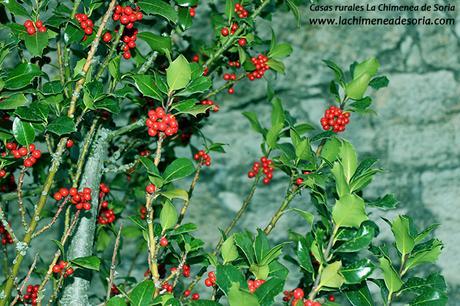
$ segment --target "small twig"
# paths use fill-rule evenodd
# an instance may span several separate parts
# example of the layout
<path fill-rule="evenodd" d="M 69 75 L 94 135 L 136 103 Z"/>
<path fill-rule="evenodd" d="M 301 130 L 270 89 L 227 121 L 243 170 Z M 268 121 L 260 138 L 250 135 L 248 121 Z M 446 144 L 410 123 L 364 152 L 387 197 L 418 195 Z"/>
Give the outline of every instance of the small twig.
<path fill-rule="evenodd" d="M 20 174 L 18 178 L 17 192 L 18 200 L 18 209 L 20 213 L 21 217 L 22 224 L 26 233 L 28 230 L 28 225 L 26 221 L 25 214 L 26 214 L 23 201 L 23 197 L 22 193 L 23 193 L 22 189 L 24 182 L 24 177 L 26 172 L 26 168 L 24 165 L 21 169 Z"/>
<path fill-rule="evenodd" d="M 35 268 L 37 262 L 38 256 L 38 254 L 36 254 L 33 261 L 31 266 L 24 280 L 23 281 L 21 286 L 19 290 L 19 294 L 17 295 L 11 304 L 11 305 L 15 305 L 19 299 L 19 298 L 23 291 L 25 287 L 25 285 L 28 281 L 32 273 Z"/>
<path fill-rule="evenodd" d="M 290 203 L 299 192 L 300 192 L 301 188 L 294 186 L 292 191 L 291 189 L 292 185 L 292 182 L 291 184 L 288 188 L 288 191 L 286 196 L 284 200 L 279 208 L 273 216 L 268 225 L 265 227 L 264 232 L 267 236 L 272 231 L 276 224 L 283 214 L 286 209 L 288 208 Z"/>
<path fill-rule="evenodd" d="M 117 255 L 120 243 L 121 233 L 123 226 L 122 224 L 121 224 L 117 235 L 113 251 L 111 265 L 110 269 L 108 285 L 106 301 L 110 300 L 111 290 L 113 283 L 115 274 L 116 262 Z"/>
<path fill-rule="evenodd" d="M 159 136 L 157 143 L 156 153 L 155 155 L 154 162 L 155 166 L 158 166 L 160 162 L 161 158 L 161 154 L 162 144 L 165 136 L 162 132 Z"/>
<path fill-rule="evenodd" d="M 82 147 L 80 155 L 77 163 L 77 167 L 72 186 L 77 187 L 79 180 L 81 176 L 86 157 L 90 147 L 91 141 L 95 133 L 98 121 L 98 119 L 94 119 L 88 132 L 85 138 L 85 141 Z"/>
<path fill-rule="evenodd" d="M 58 209 L 52 219 L 50 223 L 49 223 L 39 230 L 35 232 L 32 236 L 32 238 L 34 238 L 40 235 L 52 227 L 56 222 L 62 211 L 64 207 L 68 201 L 68 197 L 66 198 L 65 198 L 59 206 Z"/>
<path fill-rule="evenodd" d="M 64 278 L 64 274 L 61 274 L 54 290 L 49 300 L 47 305 L 52 305 L 54 301 L 57 297 L 58 293 L 62 286 Z"/>
<path fill-rule="evenodd" d="M 47 147 L 49 153 L 51 154 L 55 153 L 53 151 L 53 147 L 51 141 L 50 136 L 49 134 L 45 134 L 45 139 Z"/>
<path fill-rule="evenodd" d="M 188 192 L 188 196 L 186 201 L 185 201 L 180 213 L 176 227 L 176 228 L 180 225 L 184 218 L 190 203 L 190 200 L 192 196 L 195 187 L 199 179 L 200 173 L 202 166 L 200 162 L 195 172 L 195 175 L 192 181 Z"/>

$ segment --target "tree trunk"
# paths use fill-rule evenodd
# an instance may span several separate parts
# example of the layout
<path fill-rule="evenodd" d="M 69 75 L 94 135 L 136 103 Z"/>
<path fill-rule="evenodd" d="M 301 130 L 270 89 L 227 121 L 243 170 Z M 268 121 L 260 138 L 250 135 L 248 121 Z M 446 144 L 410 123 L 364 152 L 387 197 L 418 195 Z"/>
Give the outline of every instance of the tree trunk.
<path fill-rule="evenodd" d="M 79 190 L 88 187 L 92 189 L 92 206 L 90 211 L 82 211 L 82 215 L 67 249 L 67 256 L 69 261 L 75 258 L 89 256 L 93 255 L 93 248 L 95 237 L 96 221 L 98 210 L 99 186 L 103 172 L 103 163 L 107 157 L 107 153 L 109 138 L 109 130 L 101 128 L 98 132 L 90 154 L 86 163 L 82 177 Z M 62 305 L 75 305 L 82 306 L 90 305 L 88 296 L 92 274 L 89 270 L 77 270 L 71 278 L 67 281 L 60 301 Z"/>

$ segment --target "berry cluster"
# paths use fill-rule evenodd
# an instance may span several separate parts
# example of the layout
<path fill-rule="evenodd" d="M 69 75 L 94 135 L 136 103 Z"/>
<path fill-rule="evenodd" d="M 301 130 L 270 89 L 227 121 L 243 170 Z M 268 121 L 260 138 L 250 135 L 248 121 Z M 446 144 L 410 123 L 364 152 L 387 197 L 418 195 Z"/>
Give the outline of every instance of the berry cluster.
<path fill-rule="evenodd" d="M 110 188 L 105 184 L 104 183 L 100 183 L 99 190 L 100 188 L 99 194 L 99 198 L 101 199 L 110 192 Z"/>
<path fill-rule="evenodd" d="M 221 35 L 225 37 L 229 35 L 229 34 L 233 35 L 239 27 L 238 23 L 234 22 L 235 23 L 232 23 L 230 30 L 227 27 L 223 27 L 221 30 Z"/>
<path fill-rule="evenodd" d="M 251 60 L 255 67 L 255 70 L 247 74 L 247 76 L 251 81 L 262 78 L 266 71 L 270 69 L 267 63 L 268 61 L 268 57 L 262 54 L 260 54 L 256 57 L 252 57 Z"/>
<path fill-rule="evenodd" d="M 207 287 L 211 287 L 216 285 L 216 277 L 215 272 L 211 271 L 208 274 L 208 278 L 205 279 L 204 283 Z"/>
<path fill-rule="evenodd" d="M 172 292 L 174 287 L 173 286 L 173 285 L 167 282 L 166 282 L 162 284 L 162 289 L 163 289 L 170 293 Z"/>
<path fill-rule="evenodd" d="M 41 20 L 37 20 L 34 24 L 34 22 L 30 20 L 26 20 L 24 23 L 24 27 L 25 27 L 28 34 L 31 35 L 35 34 L 37 30 L 42 33 L 46 32 L 47 30 L 48 29 L 44 26 L 42 21 Z"/>
<path fill-rule="evenodd" d="M 157 107 L 155 110 L 151 109 L 148 113 L 148 119 L 146 119 L 146 125 L 148 128 L 148 135 L 152 137 L 156 136 L 160 132 L 164 133 L 164 135 L 168 136 L 172 136 L 178 132 L 178 124 L 176 119 L 174 115 L 170 114 L 166 114 L 165 110 L 161 107 Z"/>
<path fill-rule="evenodd" d="M 11 244 L 13 243 L 13 240 L 10 234 L 9 233 L 1 223 L 0 224 L 0 229 L 1 241 L 2 245 Z"/>
<path fill-rule="evenodd" d="M 194 300 L 199 300 L 200 296 L 198 293 L 193 293 L 191 299 Z M 189 290 L 185 290 L 184 292 L 184 296 L 187 297 L 191 295 L 191 291 Z"/>
<path fill-rule="evenodd" d="M 321 303 L 307 299 L 308 300 L 304 300 L 304 293 L 303 289 L 299 288 L 297 288 L 292 291 L 284 291 L 283 294 L 284 294 L 283 301 L 287 302 L 291 300 L 292 298 L 292 302 L 291 305 L 297 305 L 299 301 L 302 301 L 303 305 L 306 306 L 321 306 Z"/>
<path fill-rule="evenodd" d="M 91 193 L 91 189 L 89 188 L 83 188 L 83 191 L 79 192 L 76 188 L 69 188 L 71 189 L 64 188 L 60 188 L 59 191 L 54 194 L 53 197 L 56 201 L 59 201 L 68 196 L 71 196 L 71 203 L 75 205 L 76 209 L 79 210 L 83 209 L 86 210 L 90 210 L 92 205 L 88 202 L 92 199 Z"/>
<path fill-rule="evenodd" d="M 233 61 L 229 60 L 228 64 L 230 67 L 234 67 L 239 68 L 241 66 L 239 60 Z"/>
<path fill-rule="evenodd" d="M 236 3 L 235 6 L 234 10 L 237 14 L 239 18 L 244 18 L 248 17 L 248 12 L 240 3 Z"/>
<path fill-rule="evenodd" d="M 211 158 L 204 150 L 203 150 L 198 151 L 194 156 L 194 160 L 199 161 L 201 165 L 204 165 L 209 167 L 211 164 Z"/>
<path fill-rule="evenodd" d="M 143 220 L 147 219 L 146 218 L 147 210 L 145 206 L 142 206 L 140 209 L 140 218 Z"/>
<path fill-rule="evenodd" d="M 153 184 L 150 184 L 146 186 L 146 192 L 150 194 L 153 194 L 155 192 L 156 188 L 157 187 Z"/>
<path fill-rule="evenodd" d="M 76 14 L 75 16 L 76 20 L 80 23 L 80 27 L 82 28 L 86 35 L 90 35 L 94 32 L 93 31 L 94 24 L 92 20 L 88 18 L 89 17 L 85 14 L 81 13 L 82 14 Z"/>
<path fill-rule="evenodd" d="M 328 130 L 332 127 L 332 131 L 336 133 L 345 131 L 345 126 L 349 123 L 350 113 L 348 112 L 344 112 L 338 107 L 334 106 L 330 106 L 325 112 L 323 117 L 321 118 L 320 122 L 324 130 Z"/>
<path fill-rule="evenodd" d="M 123 35 L 122 40 L 124 44 L 122 48 L 123 54 L 123 58 L 127 60 L 131 58 L 131 54 L 130 50 L 135 48 L 136 46 L 137 35 L 138 31 L 137 29 L 132 29 L 134 30 L 130 31 L 132 33 L 127 33 Z"/>
<path fill-rule="evenodd" d="M 108 224 L 114 223 L 116 218 L 115 214 L 113 210 L 108 208 L 108 201 L 103 201 L 101 204 L 101 209 L 99 212 L 97 219 L 98 223 L 103 225 Z"/>
<path fill-rule="evenodd" d="M 207 100 L 203 100 L 199 103 L 201 103 L 201 105 L 211 105 L 213 106 L 212 111 L 214 112 L 218 112 L 219 110 L 219 106 L 216 104 L 213 103 L 215 102 L 209 99 L 205 99 Z"/>
<path fill-rule="evenodd" d="M 25 158 L 23 164 L 26 167 L 32 167 L 37 161 L 41 156 L 41 151 L 36 149 L 35 144 L 31 144 L 27 147 L 29 148 L 23 147 L 18 148 L 17 144 L 15 143 L 8 143 L 7 142 L 6 147 L 11 153 L 15 159 L 24 158 Z"/>
<path fill-rule="evenodd" d="M 68 262 L 61 260 L 56 264 L 54 265 L 52 269 L 53 273 L 57 274 L 61 274 L 64 270 L 64 276 L 65 278 L 73 274 L 74 273 L 74 269 L 71 267 L 66 267 L 68 266 Z"/>
<path fill-rule="evenodd" d="M 128 29 L 132 29 L 134 26 L 134 22 L 142 20 L 143 16 L 143 15 L 140 11 L 140 10 L 139 6 L 134 9 L 130 6 L 126 6 L 124 7 L 120 5 L 116 5 L 112 18 L 114 21 L 118 21 Z"/>
<path fill-rule="evenodd" d="M 260 159 L 261 163 L 257 162 L 254 162 L 253 165 L 252 169 L 248 172 L 248 176 L 249 178 L 253 178 L 259 173 L 261 165 L 262 163 L 262 170 L 265 176 L 263 180 L 264 185 L 265 184 L 269 184 L 270 182 L 273 177 L 273 174 L 274 168 L 270 166 L 272 165 L 272 161 L 267 158 L 265 156 Z"/>
<path fill-rule="evenodd" d="M 24 301 L 22 301 L 26 304 L 37 305 L 37 300 L 39 288 L 39 285 L 28 285 L 26 289 L 26 294 L 23 295 Z"/>
<path fill-rule="evenodd" d="M 223 79 L 226 81 L 235 81 L 236 79 L 236 74 L 232 73 L 226 73 L 223 75 Z"/>
<path fill-rule="evenodd" d="M 259 288 L 264 282 L 265 284 L 265 280 L 261 280 L 257 279 L 255 280 L 248 280 L 247 282 L 250 293 L 254 293 L 258 287 Z"/>

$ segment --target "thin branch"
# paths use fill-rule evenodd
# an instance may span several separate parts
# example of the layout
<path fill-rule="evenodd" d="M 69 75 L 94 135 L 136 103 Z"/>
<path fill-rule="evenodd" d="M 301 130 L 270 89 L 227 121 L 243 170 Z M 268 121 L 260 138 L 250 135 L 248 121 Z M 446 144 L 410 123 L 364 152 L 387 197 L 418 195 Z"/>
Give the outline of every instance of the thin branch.
<path fill-rule="evenodd" d="M 290 190 L 292 186 L 292 184 L 291 184 L 288 189 L 287 195 L 281 205 L 272 218 L 269 223 L 264 230 L 264 232 L 267 236 L 273 230 L 276 224 L 281 217 L 285 211 L 289 206 L 290 203 L 299 192 L 302 189 L 295 186 L 293 188 L 295 189 L 291 190 Z"/>
<path fill-rule="evenodd" d="M 98 119 L 94 119 L 88 132 L 85 138 L 85 141 L 82 147 L 79 158 L 77 163 L 77 167 L 72 186 L 77 187 L 79 181 L 82 173 L 82 171 L 91 142 L 95 133 L 98 121 Z"/>
<path fill-rule="evenodd" d="M 24 228 L 24 229 L 27 233 L 28 228 L 28 224 L 27 224 L 25 216 L 26 214 L 23 201 L 23 194 L 22 196 L 23 191 L 22 190 L 24 182 L 24 177 L 26 172 L 26 168 L 24 165 L 21 169 L 20 174 L 18 178 L 17 192 L 18 200 L 18 209 L 20 213 L 21 217 L 22 224 Z"/>
<path fill-rule="evenodd" d="M 38 256 L 38 254 L 36 254 L 33 261 L 31 266 L 24 280 L 23 281 L 18 294 L 15 298 L 11 304 L 11 305 L 15 305 L 19 299 L 20 297 L 20 296 L 24 290 L 25 286 L 29 279 L 32 273 L 35 268 L 37 262 Z"/>
<path fill-rule="evenodd" d="M 68 201 L 68 197 L 66 198 L 65 198 L 59 206 L 58 209 L 52 219 L 49 223 L 39 230 L 36 231 L 32 236 L 32 238 L 34 238 L 40 235 L 52 227 L 56 222 L 62 211 L 64 207 Z"/>
<path fill-rule="evenodd" d="M 120 243 L 121 233 L 123 226 L 122 224 L 121 224 L 117 235 L 113 251 L 111 264 L 108 284 L 106 302 L 110 299 L 111 290 L 113 283 L 115 274 L 116 264 L 116 260 L 119 247 Z"/>
<path fill-rule="evenodd" d="M 176 228 L 180 225 L 184 218 L 190 203 L 190 199 L 191 199 L 194 189 L 199 179 L 200 173 L 202 167 L 202 163 L 199 163 L 195 172 L 195 175 L 192 181 L 188 192 L 188 196 L 186 201 L 185 201 L 180 213 L 176 227 Z"/>

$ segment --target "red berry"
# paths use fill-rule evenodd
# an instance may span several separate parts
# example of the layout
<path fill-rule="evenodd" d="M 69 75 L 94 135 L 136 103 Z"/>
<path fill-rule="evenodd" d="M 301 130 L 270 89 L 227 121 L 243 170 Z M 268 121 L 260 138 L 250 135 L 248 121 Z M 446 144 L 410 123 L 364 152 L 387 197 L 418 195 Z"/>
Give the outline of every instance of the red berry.
<path fill-rule="evenodd" d="M 4 178 L 2 177 L 6 176 L 6 171 L 3 169 L 1 169 L 0 172 L 0 178 Z"/>
<path fill-rule="evenodd" d="M 62 260 L 60 260 L 58 264 L 59 265 L 61 269 L 63 269 L 67 266 L 67 262 Z"/>
<path fill-rule="evenodd" d="M 28 152 L 27 148 L 23 147 L 21 147 L 18 151 L 21 156 L 24 156 L 28 154 Z"/>
<path fill-rule="evenodd" d="M 133 13 L 133 9 L 129 6 L 126 6 L 123 10 L 123 12 L 127 15 L 131 15 Z"/>
<path fill-rule="evenodd" d="M 221 35 L 224 36 L 224 37 L 229 35 L 229 31 L 228 28 L 225 27 L 221 29 Z"/>
<path fill-rule="evenodd" d="M 86 27 L 84 30 L 85 34 L 87 35 L 91 35 L 93 33 L 93 29 L 90 27 Z"/>
<path fill-rule="evenodd" d="M 162 237 L 160 240 L 160 246 L 165 247 L 169 244 L 169 243 L 166 237 Z"/>
<path fill-rule="evenodd" d="M 107 43 L 111 41 L 112 37 L 112 36 L 110 32 L 106 32 L 103 36 L 103 41 Z"/>
<path fill-rule="evenodd" d="M 196 11 L 195 7 L 190 7 L 189 12 L 189 13 L 191 17 L 195 17 L 196 15 Z"/>
<path fill-rule="evenodd" d="M 53 273 L 60 273 L 61 271 L 61 267 L 58 265 L 54 265 L 52 269 Z"/>
<path fill-rule="evenodd" d="M 36 33 L 36 29 L 32 26 L 30 28 L 29 26 L 26 30 L 29 35 L 32 35 Z"/>
<path fill-rule="evenodd" d="M 126 15 L 122 15 L 120 18 L 120 23 L 124 25 L 127 25 L 129 22 L 129 17 Z"/>
<path fill-rule="evenodd" d="M 34 163 L 33 162 L 30 158 L 26 158 L 28 159 L 25 159 L 23 164 L 24 164 L 25 167 L 32 167 Z"/>
<path fill-rule="evenodd" d="M 233 87 L 231 87 L 228 89 L 228 93 L 230 94 L 234 94 L 235 91 Z"/>
<path fill-rule="evenodd" d="M 146 191 L 147 193 L 152 194 L 154 193 L 156 189 L 155 185 L 151 184 L 149 184 L 148 186 L 147 184 Z"/>
<path fill-rule="evenodd" d="M 242 38 L 238 39 L 238 44 L 243 47 L 244 46 L 247 44 L 247 40 L 245 38 Z"/>
<path fill-rule="evenodd" d="M 37 20 L 35 23 L 35 25 L 38 29 L 39 28 L 43 27 L 43 22 L 41 20 Z"/>
<path fill-rule="evenodd" d="M 207 278 L 204 283 L 205 283 L 205 286 L 209 287 L 213 286 L 213 283 L 211 279 Z"/>
<path fill-rule="evenodd" d="M 45 33 L 47 30 L 47 28 L 43 26 L 43 27 L 38 28 L 38 31 L 42 33 Z"/>
<path fill-rule="evenodd" d="M 191 291 L 189 290 L 185 290 L 184 292 L 184 296 L 187 297 L 191 294 Z"/>
<path fill-rule="evenodd" d="M 296 185 L 301 185 L 303 183 L 303 179 L 301 178 L 297 178 L 296 181 Z"/>
<path fill-rule="evenodd" d="M 36 150 L 32 151 L 32 156 L 37 159 L 39 159 L 41 156 L 41 151 L 39 150 Z"/>
<path fill-rule="evenodd" d="M 201 296 L 197 293 L 194 293 L 192 296 L 192 300 L 198 300 L 200 297 Z"/>
<path fill-rule="evenodd" d="M 70 148 L 74 145 L 74 141 L 72 139 L 68 139 L 66 143 L 66 147 L 69 148 Z"/>
<path fill-rule="evenodd" d="M 33 27 L 33 22 L 30 20 L 26 20 L 24 23 L 24 27 L 29 28 L 29 27 Z"/>
<path fill-rule="evenodd" d="M 131 58 L 131 53 L 128 51 L 127 51 L 123 53 L 123 57 L 128 60 L 129 59 Z"/>
<path fill-rule="evenodd" d="M 304 291 L 300 288 L 296 288 L 293 293 L 294 298 L 298 300 L 303 298 L 304 296 Z"/>
<path fill-rule="evenodd" d="M 61 193 L 55 193 L 53 197 L 56 201 L 58 201 L 62 200 L 63 197 Z"/>
<path fill-rule="evenodd" d="M 328 296 L 328 300 L 332 302 L 336 301 L 335 300 L 334 294 L 333 296 L 332 294 Z"/>

